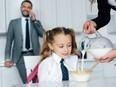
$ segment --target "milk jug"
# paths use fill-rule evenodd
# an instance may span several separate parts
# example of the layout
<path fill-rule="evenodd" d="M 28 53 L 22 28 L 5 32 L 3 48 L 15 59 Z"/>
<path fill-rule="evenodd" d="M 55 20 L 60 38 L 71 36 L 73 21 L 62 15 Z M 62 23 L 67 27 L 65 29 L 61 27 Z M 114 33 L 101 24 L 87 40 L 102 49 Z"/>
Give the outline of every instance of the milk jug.
<path fill-rule="evenodd" d="M 80 43 L 83 43 L 84 47 L 84 48 L 88 53 L 89 51 L 91 55 L 95 58 L 99 58 L 103 56 L 113 49 L 113 45 L 111 41 L 107 38 L 103 36 L 97 31 L 96 30 L 95 37 L 94 38 L 90 38 L 89 35 L 84 34 L 83 38 L 81 39 Z"/>

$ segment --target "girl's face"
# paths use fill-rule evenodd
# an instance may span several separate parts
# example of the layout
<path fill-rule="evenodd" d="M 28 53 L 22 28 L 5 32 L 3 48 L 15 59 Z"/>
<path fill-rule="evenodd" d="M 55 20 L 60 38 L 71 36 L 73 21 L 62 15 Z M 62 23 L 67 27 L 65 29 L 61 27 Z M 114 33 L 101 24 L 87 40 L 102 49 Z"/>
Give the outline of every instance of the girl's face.
<path fill-rule="evenodd" d="M 72 42 L 71 35 L 70 35 L 58 34 L 60 35 L 56 35 L 54 38 L 54 42 L 51 44 L 49 44 L 50 49 L 52 50 L 58 55 L 62 58 L 66 58 L 70 55 L 72 48 Z"/>

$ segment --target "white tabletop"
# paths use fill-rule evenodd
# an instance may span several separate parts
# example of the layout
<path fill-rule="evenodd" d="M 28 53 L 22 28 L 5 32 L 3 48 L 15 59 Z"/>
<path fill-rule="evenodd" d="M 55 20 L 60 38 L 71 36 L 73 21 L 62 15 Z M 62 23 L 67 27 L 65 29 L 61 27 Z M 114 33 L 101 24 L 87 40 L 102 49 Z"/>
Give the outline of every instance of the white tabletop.
<path fill-rule="evenodd" d="M 38 83 L 33 84 L 29 84 L 17 85 L 12 86 L 15 87 L 116 87 L 116 77 L 114 78 L 92 78 L 87 82 L 80 83 L 72 81 L 68 81 L 58 82 L 48 82 L 40 83 L 36 84 Z"/>

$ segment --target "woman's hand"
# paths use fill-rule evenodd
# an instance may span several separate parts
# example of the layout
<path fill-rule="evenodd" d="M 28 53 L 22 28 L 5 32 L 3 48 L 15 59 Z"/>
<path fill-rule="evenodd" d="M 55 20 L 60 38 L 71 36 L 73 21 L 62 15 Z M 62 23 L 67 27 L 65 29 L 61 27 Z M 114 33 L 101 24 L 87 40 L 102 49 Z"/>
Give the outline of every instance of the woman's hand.
<path fill-rule="evenodd" d="M 96 23 L 93 21 L 89 20 L 85 22 L 83 26 L 83 32 L 87 34 L 92 34 L 96 32 Z"/>
<path fill-rule="evenodd" d="M 111 57 L 103 58 L 103 57 L 99 59 L 95 58 L 96 62 L 101 63 L 109 62 L 113 60 L 115 58 L 109 58 Z"/>
<path fill-rule="evenodd" d="M 115 57 L 116 59 L 116 50 L 111 50 L 111 51 L 107 53 L 107 54 L 102 57 L 98 59 L 99 58 L 95 58 L 96 61 L 101 63 L 108 62 L 112 61 Z"/>

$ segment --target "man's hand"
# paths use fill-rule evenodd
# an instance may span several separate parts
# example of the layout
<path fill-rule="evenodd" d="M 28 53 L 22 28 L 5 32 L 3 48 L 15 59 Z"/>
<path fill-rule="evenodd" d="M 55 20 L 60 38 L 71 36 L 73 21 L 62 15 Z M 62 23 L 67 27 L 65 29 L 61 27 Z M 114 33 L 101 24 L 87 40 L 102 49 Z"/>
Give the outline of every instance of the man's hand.
<path fill-rule="evenodd" d="M 36 21 L 36 17 L 34 12 L 31 11 L 30 13 L 32 21 Z"/>
<path fill-rule="evenodd" d="M 6 61 L 4 62 L 4 66 L 9 68 L 13 66 L 13 65 L 12 61 L 8 60 L 10 61 Z"/>

